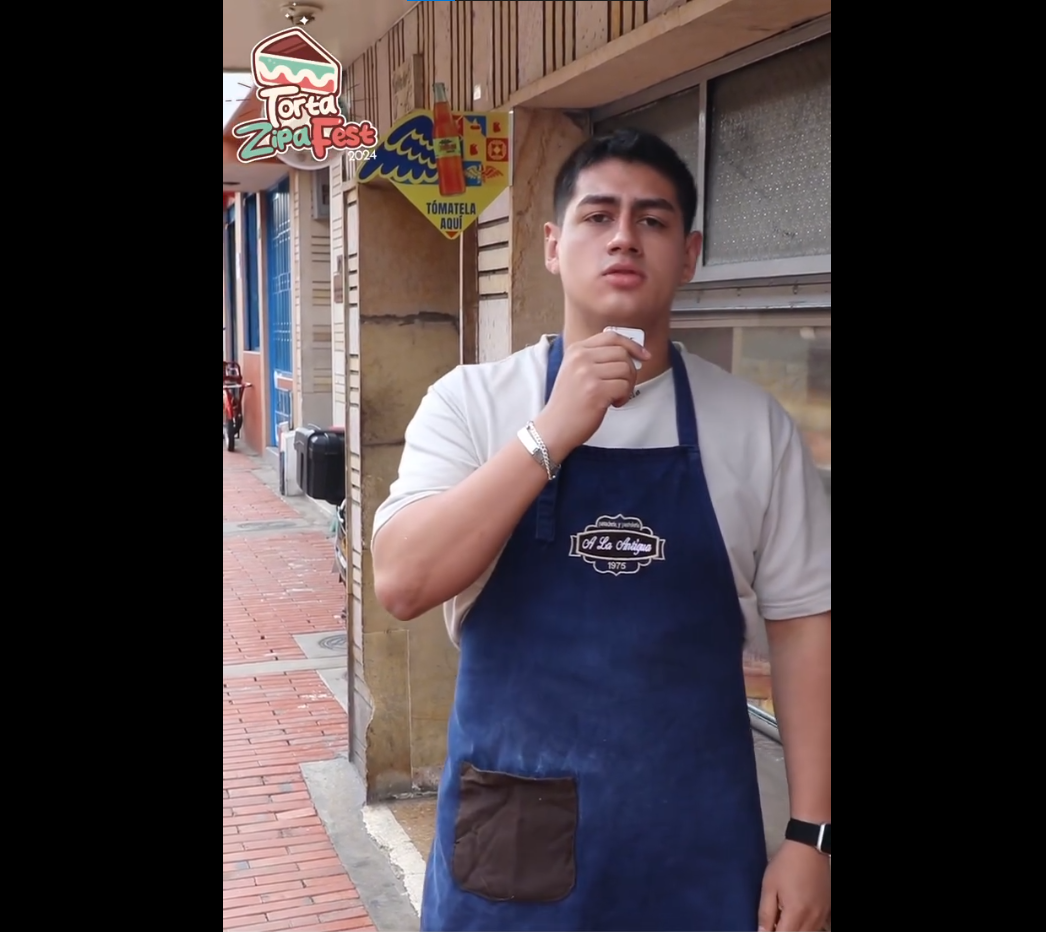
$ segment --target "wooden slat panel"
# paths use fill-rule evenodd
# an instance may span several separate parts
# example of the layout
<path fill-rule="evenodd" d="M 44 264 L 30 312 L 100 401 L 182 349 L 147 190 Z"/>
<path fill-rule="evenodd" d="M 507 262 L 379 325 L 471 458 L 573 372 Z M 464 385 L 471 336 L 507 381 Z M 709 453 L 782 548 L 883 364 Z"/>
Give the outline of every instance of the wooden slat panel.
<path fill-rule="evenodd" d="M 544 4 L 535 0 L 517 3 L 519 64 L 519 86 L 523 87 L 541 78 L 544 73 Z M 480 7 L 488 5 L 481 2 Z"/>
<path fill-rule="evenodd" d="M 451 84 L 454 61 L 451 40 L 451 23 L 452 7 L 457 4 L 441 3 L 433 3 L 428 5 L 433 9 L 434 17 L 434 42 L 433 46 L 434 72 L 433 82 L 443 82 L 449 89 Z"/>
<path fill-rule="evenodd" d="M 649 0 L 644 4 L 646 11 L 645 16 L 647 20 L 651 20 L 677 7 L 685 5 L 688 0 Z"/>
<path fill-rule="evenodd" d="M 479 289 L 481 295 L 507 295 L 509 291 L 509 281 L 510 277 L 508 272 L 501 272 L 497 273 L 480 273 L 479 278 Z"/>
<path fill-rule="evenodd" d="M 493 82 L 493 3 L 482 0 L 471 5 L 474 12 L 472 36 L 473 42 L 471 83 L 481 87 L 481 99 L 474 105 L 481 110 L 490 110 L 493 106 L 494 93 Z"/>
<path fill-rule="evenodd" d="M 402 20 L 403 34 L 403 44 L 405 51 L 405 56 L 409 54 L 418 53 L 422 51 L 420 40 L 419 27 L 419 6 L 414 7 Z"/>
<path fill-rule="evenodd" d="M 402 22 L 393 25 L 388 34 L 389 40 L 389 54 L 390 66 L 393 70 L 402 63 L 403 59 L 402 52 Z"/>
<path fill-rule="evenodd" d="M 576 54 L 576 2 L 572 0 L 566 0 L 563 5 L 563 60 L 564 64 L 569 64 L 575 60 Z"/>
<path fill-rule="evenodd" d="M 509 241 L 510 228 L 507 219 L 496 221 L 488 225 L 479 225 L 478 240 L 479 247 L 497 245 L 507 245 Z"/>
<path fill-rule="evenodd" d="M 509 58 L 509 81 L 508 90 L 509 96 L 517 90 L 519 85 L 519 3 L 508 3 L 510 22 Z"/>
<path fill-rule="evenodd" d="M 489 5 L 491 12 L 490 32 L 491 62 L 491 98 L 490 107 L 497 107 L 502 99 L 501 51 L 501 3 L 497 0 L 490 0 Z"/>
<path fill-rule="evenodd" d="M 392 92 L 391 71 L 390 36 L 386 35 L 379 39 L 375 47 L 375 61 L 377 93 L 377 106 L 376 110 L 379 132 L 382 136 L 387 133 L 392 123 Z"/>
<path fill-rule="evenodd" d="M 635 0 L 626 4 L 625 23 L 625 32 L 630 32 L 644 24 L 646 20 L 646 3 L 642 0 Z"/>
<path fill-rule="evenodd" d="M 512 64 L 513 56 L 511 50 L 514 44 L 515 38 L 512 30 L 511 15 L 511 10 L 515 3 L 501 0 L 498 19 L 499 25 L 499 44 L 500 76 L 498 94 L 495 106 L 500 106 L 508 99 L 512 92 L 513 76 L 513 69 Z"/>
<path fill-rule="evenodd" d="M 605 45 L 608 40 L 608 12 L 609 6 L 606 0 L 577 0 L 575 7 L 576 13 L 575 18 L 576 54 L 579 58 Z"/>
<path fill-rule="evenodd" d="M 451 14 L 452 73 L 450 91 L 450 100 L 452 109 L 458 110 L 462 109 L 462 104 L 465 94 L 464 89 L 467 79 L 464 74 L 465 62 L 464 48 L 466 44 L 466 22 L 469 10 L 469 2 L 454 2 Z"/>
<path fill-rule="evenodd" d="M 510 251 L 507 243 L 494 248 L 480 249 L 478 256 L 478 270 L 482 273 L 486 272 L 507 271 L 510 266 Z"/>
<path fill-rule="evenodd" d="M 609 36 L 610 40 L 618 38 L 623 34 L 623 16 L 625 3 L 620 0 L 611 0 L 608 4 L 609 8 Z"/>
<path fill-rule="evenodd" d="M 555 0 L 544 0 L 543 5 L 544 15 L 543 28 L 544 66 L 543 75 L 551 73 L 556 69 L 555 58 L 556 40 L 555 23 Z"/>
<path fill-rule="evenodd" d="M 463 63 L 465 82 L 465 109 L 471 109 L 475 106 L 474 95 L 474 89 L 476 82 L 474 78 L 475 69 L 474 65 L 476 38 L 476 9 L 483 4 L 470 1 L 466 3 L 468 10 L 466 24 Z"/>
<path fill-rule="evenodd" d="M 508 297 L 481 298 L 479 304 L 478 339 L 478 358 L 480 362 L 494 361 L 507 357 L 511 352 L 511 321 Z"/>
<path fill-rule="evenodd" d="M 454 2 L 450 10 L 450 46 L 452 50 L 450 60 L 450 77 L 447 87 L 449 100 L 452 110 L 460 109 L 461 84 L 460 41 L 459 32 L 462 26 L 461 15 L 464 4 L 459 2 Z"/>
<path fill-rule="evenodd" d="M 463 48 L 462 63 L 464 79 L 464 92 L 463 109 L 470 109 L 474 106 L 473 95 L 475 82 L 473 78 L 474 69 L 473 64 L 475 53 L 475 12 L 478 4 L 469 0 L 465 5 L 468 10 L 466 18 L 464 35 L 465 43 Z"/>
<path fill-rule="evenodd" d="M 480 214 L 478 221 L 482 226 L 493 221 L 500 221 L 509 219 L 510 195 L 508 188 L 499 195 L 489 207 Z"/>
<path fill-rule="evenodd" d="M 424 100 L 418 107 L 425 108 L 431 108 L 432 85 L 434 80 L 434 26 L 433 22 L 434 14 L 434 3 L 419 3 L 417 8 L 419 12 L 421 50 L 424 57 L 425 74 L 424 87 Z"/>
<path fill-rule="evenodd" d="M 368 48 L 363 57 L 364 63 L 363 94 L 361 101 L 364 108 L 372 108 L 375 104 L 375 92 L 373 72 L 373 48 Z M 375 110 L 370 111 L 376 114 Z"/>
<path fill-rule="evenodd" d="M 344 252 L 348 258 L 348 266 L 350 273 L 358 273 L 359 267 L 358 257 L 359 249 L 359 208 L 357 203 L 351 203 L 346 210 L 346 219 L 344 236 L 345 240 Z"/>
<path fill-rule="evenodd" d="M 369 55 L 369 70 L 370 74 L 369 85 L 370 91 L 368 105 L 368 114 L 375 114 L 369 118 L 380 121 L 380 83 L 381 77 L 378 65 L 378 55 L 377 46 L 372 46 Z"/>

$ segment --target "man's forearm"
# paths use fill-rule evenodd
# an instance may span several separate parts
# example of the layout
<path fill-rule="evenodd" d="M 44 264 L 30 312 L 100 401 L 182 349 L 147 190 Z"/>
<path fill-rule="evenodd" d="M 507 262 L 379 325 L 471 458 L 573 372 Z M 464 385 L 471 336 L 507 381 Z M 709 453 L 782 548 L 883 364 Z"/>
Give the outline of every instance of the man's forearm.
<path fill-rule="evenodd" d="M 783 746 L 789 789 L 791 817 L 810 822 L 831 822 L 831 612 L 821 615 L 783 621 L 767 621 L 774 707 Z"/>
<path fill-rule="evenodd" d="M 514 440 L 458 486 L 410 505 L 392 517 L 375 537 L 373 555 L 376 594 L 383 607 L 400 620 L 410 620 L 466 590 L 489 567 L 528 508 L 547 483 L 547 475 L 518 440 Z"/>

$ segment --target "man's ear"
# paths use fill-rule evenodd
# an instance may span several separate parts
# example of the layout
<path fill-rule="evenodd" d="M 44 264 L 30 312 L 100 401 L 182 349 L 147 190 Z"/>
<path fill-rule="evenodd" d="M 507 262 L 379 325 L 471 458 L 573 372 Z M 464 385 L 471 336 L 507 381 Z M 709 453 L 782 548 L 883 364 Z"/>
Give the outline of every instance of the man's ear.
<path fill-rule="evenodd" d="M 684 263 L 682 271 L 681 284 L 687 284 L 693 279 L 701 252 L 703 237 L 701 232 L 696 231 L 689 234 L 686 240 Z"/>
<path fill-rule="evenodd" d="M 544 223 L 544 248 L 545 264 L 548 271 L 555 275 L 559 275 L 559 267 L 558 246 L 560 234 L 560 228 L 554 224 L 550 223 Z"/>

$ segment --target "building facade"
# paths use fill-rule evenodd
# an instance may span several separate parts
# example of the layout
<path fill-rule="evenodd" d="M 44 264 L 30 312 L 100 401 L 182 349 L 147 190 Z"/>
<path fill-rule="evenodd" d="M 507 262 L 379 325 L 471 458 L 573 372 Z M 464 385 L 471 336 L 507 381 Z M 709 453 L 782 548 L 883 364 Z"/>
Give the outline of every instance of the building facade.
<path fill-rule="evenodd" d="M 344 64 L 353 115 L 386 129 L 408 111 L 430 107 L 433 83 L 445 83 L 454 109 L 512 111 L 512 184 L 459 240 L 447 240 L 400 193 L 379 183 L 357 184 L 349 158 L 329 169 L 329 217 L 315 211 L 315 172 L 288 171 L 286 178 L 225 208 L 226 345 L 244 360 L 247 377 L 270 393 L 257 401 L 247 440 L 256 451 L 274 443 L 280 425 L 330 421 L 345 425 L 354 573 L 349 598 L 352 754 L 373 799 L 437 784 L 457 663 L 439 612 L 405 624 L 385 613 L 373 594 L 369 547 L 371 520 L 396 474 L 405 428 L 427 387 L 456 364 L 499 359 L 560 327 L 560 284 L 544 268 L 541 229 L 550 216 L 553 176 L 567 152 L 591 134 L 626 124 L 655 130 L 680 150 L 698 180 L 705 251 L 694 280 L 677 294 L 674 337 L 704 357 L 769 389 L 795 418 L 831 491 L 831 0 L 648 2 L 421 2 Z M 764 645 L 755 644 L 748 662 L 749 694 L 754 721 L 774 728 Z M 336 36 L 322 35 L 322 15 L 316 20 L 317 38 L 331 48 Z M 243 269 L 236 256 L 257 256 L 257 266 Z M 243 275 L 260 284 L 255 298 Z"/>

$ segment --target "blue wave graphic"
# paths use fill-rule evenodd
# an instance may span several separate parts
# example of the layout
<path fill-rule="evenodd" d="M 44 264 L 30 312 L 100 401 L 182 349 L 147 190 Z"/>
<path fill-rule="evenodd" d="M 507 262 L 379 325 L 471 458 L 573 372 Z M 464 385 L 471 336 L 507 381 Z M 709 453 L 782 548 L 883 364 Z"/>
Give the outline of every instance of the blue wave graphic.
<path fill-rule="evenodd" d="M 430 114 L 422 113 L 406 121 L 391 132 L 387 138 L 375 148 L 375 157 L 364 161 L 358 175 L 359 181 L 364 182 L 374 176 L 394 182 L 417 184 L 436 184 L 438 180 L 436 156 L 432 141 L 433 120 Z"/>

